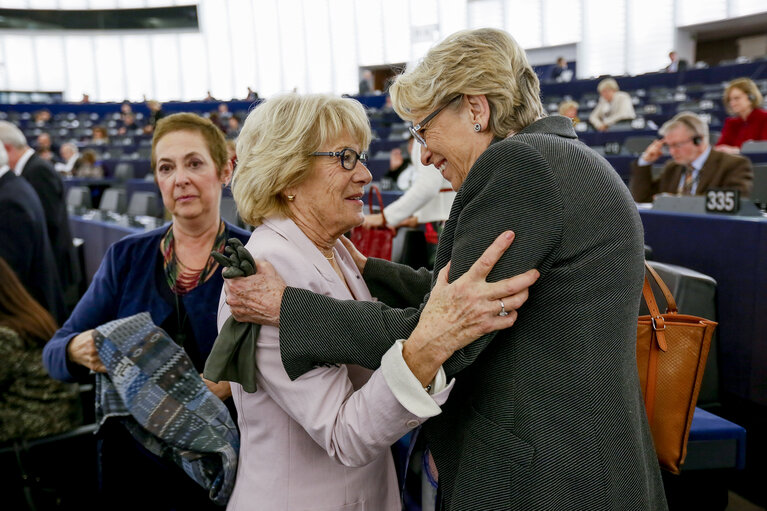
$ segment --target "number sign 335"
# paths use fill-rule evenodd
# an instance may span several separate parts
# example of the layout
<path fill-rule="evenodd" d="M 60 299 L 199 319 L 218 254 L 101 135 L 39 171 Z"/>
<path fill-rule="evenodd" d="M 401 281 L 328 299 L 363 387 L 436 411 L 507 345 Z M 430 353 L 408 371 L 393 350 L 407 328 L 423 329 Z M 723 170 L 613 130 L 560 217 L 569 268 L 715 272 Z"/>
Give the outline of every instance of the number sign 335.
<path fill-rule="evenodd" d="M 714 189 L 709 189 L 706 193 L 706 212 L 734 214 L 738 212 L 740 208 L 740 191 L 736 189 L 723 189 L 718 188 Z"/>

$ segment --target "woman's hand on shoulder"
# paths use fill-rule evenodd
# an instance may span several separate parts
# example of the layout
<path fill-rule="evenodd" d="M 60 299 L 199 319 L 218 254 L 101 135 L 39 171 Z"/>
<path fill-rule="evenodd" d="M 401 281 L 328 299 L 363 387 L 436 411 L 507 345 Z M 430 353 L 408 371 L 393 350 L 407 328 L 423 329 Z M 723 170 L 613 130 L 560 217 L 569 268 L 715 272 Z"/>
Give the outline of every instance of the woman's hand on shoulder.
<path fill-rule="evenodd" d="M 83 366 L 87 367 L 95 372 L 106 373 L 106 369 L 99 357 L 95 344 L 94 338 L 95 330 L 91 329 L 77 335 L 67 344 L 67 356 L 69 360 Z"/>
<path fill-rule="evenodd" d="M 227 296 L 226 301 L 230 308 L 232 315 L 237 321 L 254 323 L 272 326 L 279 326 L 280 307 L 286 284 L 274 268 L 269 262 L 256 260 L 257 269 L 256 274 L 246 277 L 230 278 L 224 279 L 224 288 Z"/>

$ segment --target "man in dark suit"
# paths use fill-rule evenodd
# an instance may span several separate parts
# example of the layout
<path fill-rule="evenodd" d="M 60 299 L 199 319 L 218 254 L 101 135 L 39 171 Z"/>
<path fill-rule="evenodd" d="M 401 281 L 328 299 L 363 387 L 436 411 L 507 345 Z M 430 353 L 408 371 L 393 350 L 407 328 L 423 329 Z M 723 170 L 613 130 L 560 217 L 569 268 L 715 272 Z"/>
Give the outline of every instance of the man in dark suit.
<path fill-rule="evenodd" d="M 0 138 L 7 154 L 8 164 L 16 175 L 24 178 L 32 187 L 37 194 L 45 214 L 46 228 L 57 269 L 61 289 L 65 293 L 74 280 L 71 263 L 74 251 L 65 200 L 63 182 L 50 163 L 41 158 L 29 147 L 23 134 L 17 127 L 7 121 L 0 121 Z"/>
<path fill-rule="evenodd" d="M 741 156 L 728 154 L 712 149 L 709 144 L 707 124 L 692 112 L 681 112 L 662 126 L 659 132 L 662 137 L 650 144 L 637 161 L 632 162 L 632 171 L 630 181 L 630 187 L 633 198 L 638 202 L 651 202 L 655 194 L 664 193 L 691 195 L 703 195 L 709 188 L 731 188 L 740 190 L 742 196 L 749 197 L 753 183 L 753 170 L 749 160 Z M 664 146 L 668 147 L 671 157 L 666 163 L 660 175 L 653 180 L 651 166 L 661 155 Z"/>
<path fill-rule="evenodd" d="M 60 324 L 66 319 L 66 312 L 46 228 L 44 212 L 39 198 L 29 183 L 15 175 L 7 165 L 8 159 L 5 149 L 0 144 L 0 219 L 0 257 L 4 258 L 15 272 L 24 286 L 37 301 L 48 310 Z"/>

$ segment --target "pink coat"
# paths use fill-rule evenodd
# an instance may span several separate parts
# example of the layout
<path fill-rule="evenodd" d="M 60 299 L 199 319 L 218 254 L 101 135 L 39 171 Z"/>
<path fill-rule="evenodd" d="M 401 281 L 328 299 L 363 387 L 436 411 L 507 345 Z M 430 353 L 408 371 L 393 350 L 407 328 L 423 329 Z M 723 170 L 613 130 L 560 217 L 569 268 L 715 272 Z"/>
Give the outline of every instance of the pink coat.
<path fill-rule="evenodd" d="M 231 384 L 241 435 L 240 457 L 234 491 L 227 510 L 324 511 L 400 510 L 400 501 L 395 470 L 389 446 L 423 420 L 407 411 L 392 394 L 380 370 L 374 372 L 355 366 L 323 367 L 312 370 L 294 381 L 289 379 L 281 363 L 278 328 L 262 327 L 257 344 L 256 356 L 258 392 L 248 394 L 236 383 Z M 335 257 L 346 279 L 345 285 L 326 259 L 291 219 L 275 218 L 266 221 L 255 230 L 246 246 L 255 258 L 269 260 L 289 286 L 304 288 L 340 299 L 373 300 L 349 253 L 339 241 L 335 247 Z M 223 293 L 217 321 L 220 328 L 231 314 Z M 322 342 L 322 327 L 317 326 L 317 342 Z"/>

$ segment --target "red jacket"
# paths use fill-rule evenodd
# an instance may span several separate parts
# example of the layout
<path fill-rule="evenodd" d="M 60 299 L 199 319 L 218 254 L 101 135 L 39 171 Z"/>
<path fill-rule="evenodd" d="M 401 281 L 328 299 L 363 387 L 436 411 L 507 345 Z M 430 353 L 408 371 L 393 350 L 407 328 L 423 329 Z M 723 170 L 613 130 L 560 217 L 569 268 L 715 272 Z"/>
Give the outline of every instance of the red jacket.
<path fill-rule="evenodd" d="M 740 117 L 731 117 L 726 119 L 719 139 L 715 145 L 726 145 L 740 147 L 745 141 L 752 140 L 767 140 L 767 111 L 757 108 L 752 111 L 745 121 Z"/>

